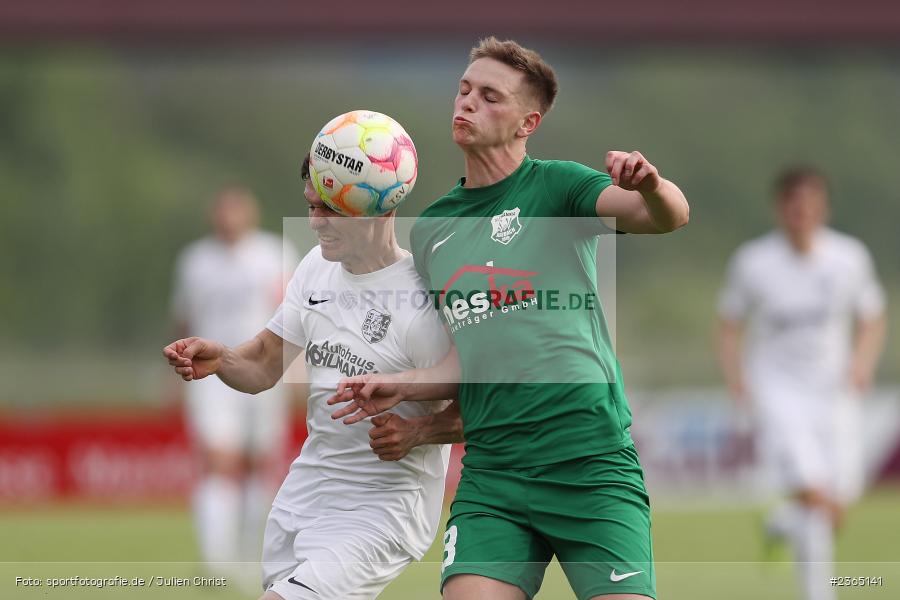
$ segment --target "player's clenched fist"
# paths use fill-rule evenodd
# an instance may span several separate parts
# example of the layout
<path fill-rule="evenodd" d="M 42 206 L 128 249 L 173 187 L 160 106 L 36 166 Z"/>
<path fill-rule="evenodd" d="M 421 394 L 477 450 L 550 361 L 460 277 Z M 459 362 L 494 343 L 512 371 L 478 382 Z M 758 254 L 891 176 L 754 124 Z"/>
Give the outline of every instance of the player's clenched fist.
<path fill-rule="evenodd" d="M 653 165 L 638 151 L 629 152 L 611 151 L 607 153 L 605 162 L 606 168 L 615 185 L 629 191 L 637 191 L 641 193 L 651 193 L 656 191 L 662 183 L 662 179 L 659 174 L 657 168 Z"/>
<path fill-rule="evenodd" d="M 175 341 L 164 348 L 163 353 L 168 362 L 185 381 L 198 380 L 218 372 L 226 348 L 218 342 L 196 337 L 190 337 Z"/>
<path fill-rule="evenodd" d="M 421 430 L 418 418 L 406 419 L 394 413 L 383 413 L 371 418 L 372 427 L 369 431 L 370 445 L 376 455 L 383 461 L 397 461 L 405 457 L 413 447 L 423 443 L 420 436 Z"/>

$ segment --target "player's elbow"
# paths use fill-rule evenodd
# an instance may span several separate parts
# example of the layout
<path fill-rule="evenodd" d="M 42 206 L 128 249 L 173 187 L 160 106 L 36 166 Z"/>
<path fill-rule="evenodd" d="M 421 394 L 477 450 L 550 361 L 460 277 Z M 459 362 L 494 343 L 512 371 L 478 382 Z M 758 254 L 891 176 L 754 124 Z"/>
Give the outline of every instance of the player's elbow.
<path fill-rule="evenodd" d="M 252 395 L 257 395 L 263 392 L 267 391 L 273 387 L 274 387 L 274 383 L 270 383 L 262 383 L 248 390 L 248 393 Z"/>
<path fill-rule="evenodd" d="M 281 372 L 276 373 L 270 370 L 263 375 L 257 383 L 256 388 L 252 393 L 255 395 L 272 389 L 277 384 L 281 377 Z"/>
<path fill-rule="evenodd" d="M 240 386 L 239 391 L 252 395 L 256 395 L 266 391 L 274 387 L 278 382 L 281 376 L 280 372 L 276 372 L 267 365 L 259 365 L 255 371 L 247 373 Z"/>
<path fill-rule="evenodd" d="M 689 204 L 685 201 L 683 209 L 677 222 L 676 229 L 686 226 L 690 220 L 690 208 Z"/>
<path fill-rule="evenodd" d="M 685 201 L 682 206 L 672 214 L 668 224 L 668 229 L 665 233 L 671 232 L 681 228 L 688 224 L 690 219 L 690 208 L 687 202 Z"/>
<path fill-rule="evenodd" d="M 652 233 L 660 234 L 664 234 L 672 232 L 686 225 L 689 221 L 689 214 L 685 212 L 682 214 L 673 214 L 663 221 L 657 220 L 652 223 Z"/>

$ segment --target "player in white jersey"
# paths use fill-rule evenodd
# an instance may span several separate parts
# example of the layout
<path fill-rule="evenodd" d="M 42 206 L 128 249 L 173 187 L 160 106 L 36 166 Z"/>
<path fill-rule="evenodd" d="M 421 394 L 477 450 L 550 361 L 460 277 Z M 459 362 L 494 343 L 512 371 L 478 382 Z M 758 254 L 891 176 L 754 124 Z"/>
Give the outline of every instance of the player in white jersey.
<path fill-rule="evenodd" d="M 859 397 L 870 385 L 883 342 L 885 301 L 869 253 L 860 241 L 825 226 L 829 213 L 827 180 L 820 172 L 804 166 L 788 169 L 776 180 L 775 193 L 778 230 L 743 245 L 734 256 L 719 303 L 718 355 L 729 387 L 736 399 L 753 404 L 760 452 L 765 461 L 774 471 L 788 500 L 770 514 L 766 535 L 785 538 L 792 545 L 807 598 L 814 600 L 836 597 L 830 584 L 833 537 L 847 505 L 860 495 L 863 485 Z"/>
<path fill-rule="evenodd" d="M 233 563 L 256 556 L 263 519 L 272 494 L 271 471 L 284 451 L 289 423 L 289 409 L 284 387 L 277 386 L 255 398 L 230 388 L 214 377 L 190 386 L 185 390 L 187 417 L 194 444 L 201 454 L 203 473 L 194 490 L 193 510 L 201 555 L 211 570 L 218 573 L 229 572 Z M 212 234 L 187 246 L 177 258 L 172 307 L 179 338 L 190 333 L 232 345 L 251 337 L 262 328 L 281 299 L 284 284 L 297 260 L 295 251 L 278 236 L 258 230 L 258 210 L 256 200 L 248 190 L 234 187 L 221 190 L 209 205 Z"/>
<path fill-rule="evenodd" d="M 367 219 L 343 218 L 327 208 L 308 181 L 308 161 L 303 171 L 310 211 L 310 226 L 318 234 L 319 244 L 304 257 L 289 284 L 285 298 L 266 328 L 249 341 L 234 348 L 203 338 L 181 339 L 164 348 L 164 355 L 186 381 L 201 379 L 214 373 L 232 388 L 254 393 L 270 388 L 303 351 L 311 387 L 307 413 L 308 438 L 277 495 L 266 526 L 263 557 L 264 600 L 372 599 L 413 560 L 420 559 L 435 538 L 441 509 L 450 442 L 461 441 L 461 423 L 454 403 L 417 403 L 350 428 L 333 420 L 326 402 L 342 377 L 352 374 L 401 371 L 431 366 L 443 360 L 450 348 L 449 339 L 421 284 L 410 255 L 396 243 L 393 215 Z"/>

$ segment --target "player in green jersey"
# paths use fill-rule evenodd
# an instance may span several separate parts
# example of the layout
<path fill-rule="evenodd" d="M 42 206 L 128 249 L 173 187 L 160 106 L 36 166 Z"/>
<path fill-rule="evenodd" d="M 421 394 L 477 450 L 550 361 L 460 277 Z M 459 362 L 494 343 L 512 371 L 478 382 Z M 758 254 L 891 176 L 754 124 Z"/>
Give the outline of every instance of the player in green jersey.
<path fill-rule="evenodd" d="M 415 262 L 454 338 L 456 349 L 440 367 L 397 375 L 374 375 L 342 381 L 331 403 L 349 402 L 333 415 L 351 423 L 383 411 L 399 402 L 458 397 L 466 441 L 464 468 L 445 535 L 442 586 L 444 600 L 478 599 L 519 600 L 536 595 L 549 560 L 556 555 L 579 599 L 656 597 L 648 501 L 641 468 L 629 434 L 631 420 L 620 373 L 597 298 L 596 252 L 599 233 L 666 233 L 688 221 L 688 204 L 678 187 L 666 179 L 638 152 L 608 152 L 604 174 L 574 162 L 531 159 L 525 145 L 553 104 L 557 89 L 555 73 L 536 53 L 513 42 L 487 38 L 473 48 L 455 100 L 452 133 L 465 158 L 465 178 L 425 211 L 411 231 Z"/>

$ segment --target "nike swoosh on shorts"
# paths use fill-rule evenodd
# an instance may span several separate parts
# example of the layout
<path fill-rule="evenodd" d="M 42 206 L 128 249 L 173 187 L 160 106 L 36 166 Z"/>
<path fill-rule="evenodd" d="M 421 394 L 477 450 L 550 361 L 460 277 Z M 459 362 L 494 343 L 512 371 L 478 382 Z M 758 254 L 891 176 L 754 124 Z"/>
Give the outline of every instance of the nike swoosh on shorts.
<path fill-rule="evenodd" d="M 292 575 L 287 581 L 292 584 L 294 584 L 307 589 L 314 593 L 318 595 L 318 592 L 317 592 L 308 586 L 296 580 L 295 580 Z"/>
<path fill-rule="evenodd" d="M 617 574 L 614 568 L 610 575 L 610 581 L 615 582 L 619 582 L 623 580 L 641 573 L 644 571 L 631 572 L 629 573 Z"/>

